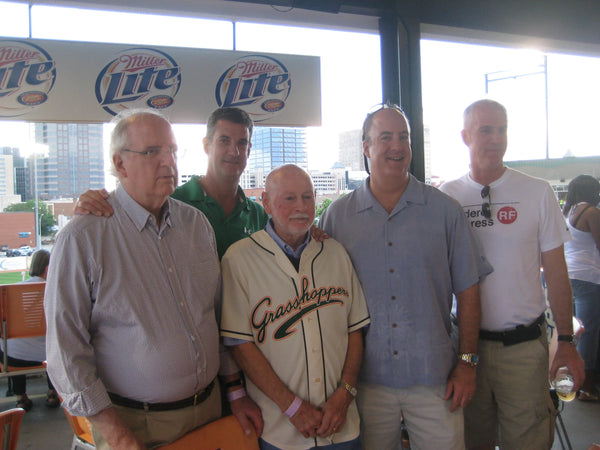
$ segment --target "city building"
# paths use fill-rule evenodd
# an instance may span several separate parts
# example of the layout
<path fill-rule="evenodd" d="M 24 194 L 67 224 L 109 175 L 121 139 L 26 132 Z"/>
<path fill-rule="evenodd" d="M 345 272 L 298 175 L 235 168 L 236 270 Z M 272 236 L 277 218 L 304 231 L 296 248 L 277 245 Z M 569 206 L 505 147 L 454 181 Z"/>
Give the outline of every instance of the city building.
<path fill-rule="evenodd" d="M 353 171 L 365 171 L 362 142 L 362 130 L 356 129 L 357 130 L 346 131 L 339 134 L 339 161 L 346 167 Z"/>
<path fill-rule="evenodd" d="M 307 161 L 306 132 L 305 128 L 279 127 L 255 127 L 253 131 L 252 146 L 246 169 L 240 180 L 242 188 L 259 188 L 264 187 L 264 180 L 271 170 L 284 164 L 295 164 L 306 170 L 308 166 Z"/>
<path fill-rule="evenodd" d="M 88 189 L 99 189 L 105 186 L 103 152 L 103 124 L 67 123 L 35 123 L 35 139 L 38 144 L 45 144 L 48 148 L 48 155 L 42 158 L 38 157 L 38 197 L 45 200 L 57 198 L 77 197 Z"/>
<path fill-rule="evenodd" d="M 364 158 L 362 143 L 362 130 L 357 129 L 343 132 L 339 134 L 339 160 L 345 167 L 354 172 L 365 171 Z M 430 129 L 425 124 L 423 133 L 424 135 L 424 156 L 425 178 L 426 183 L 431 183 L 431 148 Z"/>

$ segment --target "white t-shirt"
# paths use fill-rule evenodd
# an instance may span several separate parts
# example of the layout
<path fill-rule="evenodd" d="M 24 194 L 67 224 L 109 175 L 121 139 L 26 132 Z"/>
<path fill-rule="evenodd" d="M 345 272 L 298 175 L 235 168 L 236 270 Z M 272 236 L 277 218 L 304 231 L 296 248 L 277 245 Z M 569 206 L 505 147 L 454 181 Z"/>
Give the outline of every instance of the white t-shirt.
<path fill-rule="evenodd" d="M 529 324 L 544 312 L 546 305 L 541 279 L 541 253 L 557 248 L 571 238 L 552 188 L 546 181 L 528 176 L 507 167 L 504 174 L 490 185 L 490 198 L 481 199 L 481 191 L 483 186 L 471 179 L 469 174 L 443 185 L 441 190 L 458 200 L 484 250 L 485 255 L 494 268 L 494 272 L 487 276 L 480 285 L 482 313 L 481 328 L 492 331 L 506 330 L 524 324 Z M 490 219 L 485 218 L 481 211 L 482 203 L 491 200 L 492 215 Z"/>

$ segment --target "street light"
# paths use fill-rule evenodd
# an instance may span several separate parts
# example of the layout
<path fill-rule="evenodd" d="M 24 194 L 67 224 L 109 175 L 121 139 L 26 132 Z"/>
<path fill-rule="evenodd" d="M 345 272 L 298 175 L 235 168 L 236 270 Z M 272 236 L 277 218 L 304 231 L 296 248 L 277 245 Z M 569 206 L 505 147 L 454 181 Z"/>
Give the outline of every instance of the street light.
<path fill-rule="evenodd" d="M 43 213 L 39 213 L 39 219 L 36 236 L 36 249 L 40 249 L 42 244 L 41 236 L 42 220 L 42 219 L 44 215 Z M 38 211 L 37 209 L 36 207 L 36 211 Z"/>

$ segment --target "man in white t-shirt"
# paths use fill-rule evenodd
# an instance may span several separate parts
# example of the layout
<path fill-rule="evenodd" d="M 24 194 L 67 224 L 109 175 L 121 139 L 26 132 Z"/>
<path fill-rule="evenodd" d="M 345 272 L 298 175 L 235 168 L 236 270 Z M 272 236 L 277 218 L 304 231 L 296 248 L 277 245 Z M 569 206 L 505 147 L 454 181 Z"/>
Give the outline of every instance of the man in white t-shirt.
<path fill-rule="evenodd" d="M 507 112 L 501 104 L 490 100 L 479 100 L 465 110 L 462 137 L 470 152 L 470 172 L 461 178 L 444 184 L 440 189 L 459 201 L 494 270 L 480 285 L 481 309 L 481 327 L 479 345 L 480 364 L 477 373 L 477 389 L 472 402 L 465 410 L 465 437 L 467 448 L 493 449 L 495 444 L 503 448 L 550 448 L 553 440 L 553 409 L 549 400 L 549 376 L 553 377 L 559 367 L 569 366 L 577 387 L 584 379 L 583 365 L 574 345 L 572 322 L 572 298 L 563 251 L 563 244 L 570 238 L 552 188 L 546 181 L 531 177 L 504 166 L 503 159 L 507 146 Z M 558 349 L 548 374 L 548 352 L 545 329 L 546 300 L 544 295 L 540 265 L 543 271 L 548 290 L 548 298 L 556 323 L 559 339 Z"/>

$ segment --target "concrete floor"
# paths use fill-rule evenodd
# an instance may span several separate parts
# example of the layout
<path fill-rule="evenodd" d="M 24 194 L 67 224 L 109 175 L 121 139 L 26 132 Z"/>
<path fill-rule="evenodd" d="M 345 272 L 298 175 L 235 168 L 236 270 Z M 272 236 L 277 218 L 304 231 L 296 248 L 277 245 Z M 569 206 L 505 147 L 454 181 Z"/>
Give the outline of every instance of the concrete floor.
<path fill-rule="evenodd" d="M 47 408 L 45 404 L 46 384 L 44 379 L 40 376 L 28 379 L 28 394 L 35 406 L 24 416 L 18 446 L 18 450 L 30 449 L 35 450 L 69 450 L 72 440 L 72 433 L 64 414 L 60 408 L 54 409 Z M 573 450 L 587 450 L 592 443 L 600 443 L 600 403 L 587 403 L 576 400 L 565 404 L 561 415 L 563 419 Z M 0 384 L 0 410 L 6 410 L 15 407 L 16 397 L 5 397 L 7 385 L 6 379 L 1 379 Z M 562 448 L 557 437 L 551 450 L 561 450 Z"/>

